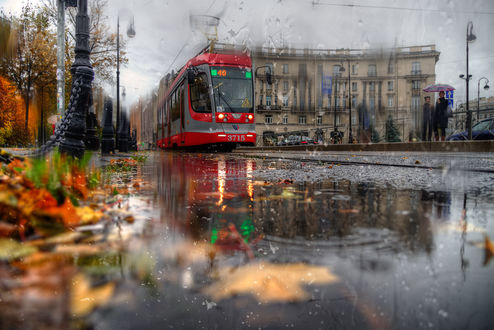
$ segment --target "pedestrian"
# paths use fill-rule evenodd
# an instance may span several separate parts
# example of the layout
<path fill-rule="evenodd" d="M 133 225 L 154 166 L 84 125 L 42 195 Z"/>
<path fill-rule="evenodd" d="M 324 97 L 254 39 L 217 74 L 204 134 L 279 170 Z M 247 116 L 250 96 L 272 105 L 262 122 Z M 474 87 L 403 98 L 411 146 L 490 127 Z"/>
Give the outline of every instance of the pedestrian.
<path fill-rule="evenodd" d="M 434 110 L 430 103 L 430 96 L 425 96 L 424 98 L 425 102 L 423 106 L 423 119 L 422 140 L 425 141 L 431 141 L 432 132 L 433 128 L 432 127 Z"/>
<path fill-rule="evenodd" d="M 448 125 L 448 116 L 447 112 L 448 102 L 445 98 L 445 94 L 444 90 L 439 92 L 439 97 L 436 103 L 434 113 L 435 135 L 437 141 L 444 141 L 445 137 L 446 129 Z"/>

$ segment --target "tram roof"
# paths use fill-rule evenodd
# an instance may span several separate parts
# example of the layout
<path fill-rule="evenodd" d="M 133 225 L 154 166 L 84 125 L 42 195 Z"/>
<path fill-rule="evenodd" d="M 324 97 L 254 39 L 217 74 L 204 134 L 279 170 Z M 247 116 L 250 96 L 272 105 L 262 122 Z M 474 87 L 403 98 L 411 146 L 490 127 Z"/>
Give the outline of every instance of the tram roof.
<path fill-rule="evenodd" d="M 244 67 L 250 67 L 252 63 L 251 62 L 251 57 L 245 54 L 229 54 L 207 53 L 203 53 L 191 59 L 187 62 L 186 67 L 195 66 L 203 64 L 216 65 L 236 65 Z"/>

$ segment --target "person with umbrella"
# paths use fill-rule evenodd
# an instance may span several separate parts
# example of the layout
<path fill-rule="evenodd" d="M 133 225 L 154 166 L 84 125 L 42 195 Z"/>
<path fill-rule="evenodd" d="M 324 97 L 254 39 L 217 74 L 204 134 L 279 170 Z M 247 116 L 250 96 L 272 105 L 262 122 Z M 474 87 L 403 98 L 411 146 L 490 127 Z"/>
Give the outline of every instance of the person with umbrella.
<path fill-rule="evenodd" d="M 448 125 L 448 116 L 447 112 L 448 102 L 445 98 L 445 92 L 440 90 L 439 94 L 439 98 L 436 102 L 434 114 L 434 129 L 436 141 L 445 141 L 445 135 L 446 129 Z"/>
<path fill-rule="evenodd" d="M 452 91 L 456 89 L 450 85 L 444 84 L 432 84 L 423 89 L 423 91 L 428 92 L 439 92 L 439 98 L 436 103 L 432 120 L 432 123 L 436 142 L 438 140 L 444 141 L 445 139 L 446 130 L 448 125 L 448 102 L 445 98 L 445 91 Z"/>

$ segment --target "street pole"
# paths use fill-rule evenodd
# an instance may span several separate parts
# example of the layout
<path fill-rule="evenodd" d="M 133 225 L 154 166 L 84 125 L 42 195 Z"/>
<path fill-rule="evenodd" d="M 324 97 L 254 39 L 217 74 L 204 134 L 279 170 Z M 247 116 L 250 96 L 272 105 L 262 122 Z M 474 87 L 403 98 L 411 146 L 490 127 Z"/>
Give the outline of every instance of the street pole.
<path fill-rule="evenodd" d="M 117 138 L 116 136 L 117 145 L 119 140 L 118 133 L 119 135 L 120 115 L 120 95 L 119 91 L 120 83 L 119 85 L 120 77 L 119 79 L 120 74 L 119 67 L 119 15 L 117 15 L 117 70 L 116 74 L 117 84 L 117 91 L 116 120 L 116 130 Z"/>
<path fill-rule="evenodd" d="M 73 80 L 71 97 L 72 107 L 68 109 L 67 122 L 60 143 L 60 152 L 65 153 L 78 158 L 82 158 L 85 148 L 83 140 L 86 132 L 86 115 L 88 111 L 88 104 L 91 91 L 94 74 L 90 61 L 89 35 L 89 17 L 87 13 L 87 0 L 79 0 L 78 5 L 78 12 L 76 18 L 76 35 L 75 60 L 71 68 Z"/>
<path fill-rule="evenodd" d="M 466 90 L 466 103 L 467 119 L 468 139 L 471 140 L 472 138 L 472 115 L 469 108 L 469 80 L 472 78 L 469 74 L 469 45 L 468 47 L 469 42 L 473 42 L 477 38 L 473 33 L 473 24 L 470 20 L 467 25 L 466 34 Z"/>
<path fill-rule="evenodd" d="M 348 91 L 349 111 L 349 143 L 351 144 L 353 143 L 352 126 L 352 111 L 351 92 L 351 87 L 350 68 L 350 58 L 347 59 L 348 63 Z M 350 55 L 351 54 L 347 55 L 350 56 Z"/>
<path fill-rule="evenodd" d="M 334 103 L 334 124 L 333 131 L 336 132 L 337 130 L 336 124 L 337 108 L 338 89 L 338 77 L 336 74 L 335 79 L 335 84 Z M 335 142 L 336 136 L 336 134 L 334 134 L 334 138 L 333 142 Z"/>
<path fill-rule="evenodd" d="M 65 97 L 65 32 L 65 0 L 57 0 L 57 113 L 60 117 L 64 115 L 65 103 L 64 101 Z"/>

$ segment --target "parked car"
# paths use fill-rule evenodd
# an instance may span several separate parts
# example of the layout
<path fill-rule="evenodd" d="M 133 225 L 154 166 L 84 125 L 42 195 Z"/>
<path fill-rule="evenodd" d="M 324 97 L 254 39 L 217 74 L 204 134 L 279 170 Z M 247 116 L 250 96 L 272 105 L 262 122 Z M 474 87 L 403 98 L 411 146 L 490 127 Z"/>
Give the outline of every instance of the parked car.
<path fill-rule="evenodd" d="M 301 144 L 301 136 L 293 135 L 292 135 L 288 137 L 288 140 L 287 145 L 297 145 Z"/>
<path fill-rule="evenodd" d="M 302 136 L 301 143 L 302 144 L 315 144 L 318 142 L 316 142 L 312 139 L 306 136 Z"/>
<path fill-rule="evenodd" d="M 288 145 L 288 139 L 284 139 L 282 140 L 281 140 L 277 142 L 277 146 L 284 146 Z"/>
<path fill-rule="evenodd" d="M 472 140 L 494 140 L 494 117 L 490 117 L 492 118 L 485 119 L 479 122 L 472 127 Z M 465 131 L 448 136 L 446 140 L 449 141 L 468 140 L 468 131 Z"/>

